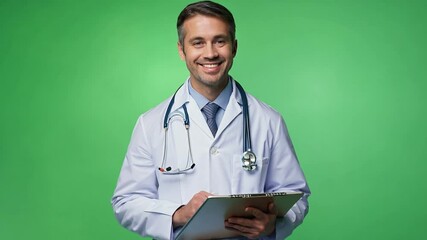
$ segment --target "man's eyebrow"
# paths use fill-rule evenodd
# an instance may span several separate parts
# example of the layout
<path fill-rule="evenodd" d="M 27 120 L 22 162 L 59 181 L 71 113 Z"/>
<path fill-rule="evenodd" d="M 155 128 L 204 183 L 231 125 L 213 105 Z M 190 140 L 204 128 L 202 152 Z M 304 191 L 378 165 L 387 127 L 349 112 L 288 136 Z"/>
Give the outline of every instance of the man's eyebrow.
<path fill-rule="evenodd" d="M 191 42 L 197 40 L 203 40 L 203 38 L 201 37 L 196 37 L 198 36 L 191 38 L 187 41 Z"/>
<path fill-rule="evenodd" d="M 221 35 L 217 35 L 213 37 L 214 40 L 221 39 L 219 38 L 228 39 L 229 37 L 229 36 L 224 34 L 219 34 Z M 196 37 L 191 38 L 187 41 L 191 42 L 197 40 L 206 40 L 202 37 L 200 37 L 196 36 Z"/>
<path fill-rule="evenodd" d="M 229 36 L 227 35 L 221 34 L 216 36 L 215 35 L 214 39 L 221 38 L 229 38 Z"/>

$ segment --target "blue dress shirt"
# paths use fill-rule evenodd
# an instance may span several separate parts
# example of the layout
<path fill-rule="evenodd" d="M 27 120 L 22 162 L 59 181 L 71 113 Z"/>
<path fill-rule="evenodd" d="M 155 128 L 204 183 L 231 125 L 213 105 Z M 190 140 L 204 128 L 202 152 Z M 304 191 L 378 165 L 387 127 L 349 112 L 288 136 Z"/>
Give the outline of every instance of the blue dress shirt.
<path fill-rule="evenodd" d="M 233 90 L 233 86 L 229 78 L 227 85 L 220 94 L 220 95 L 212 102 L 218 105 L 220 107 L 216 115 L 216 121 L 218 128 L 220 125 L 220 123 L 223 117 L 231 95 Z M 195 90 L 192 86 L 190 80 L 188 86 L 190 96 L 195 100 L 200 110 L 208 103 L 210 102 L 209 100 Z"/>

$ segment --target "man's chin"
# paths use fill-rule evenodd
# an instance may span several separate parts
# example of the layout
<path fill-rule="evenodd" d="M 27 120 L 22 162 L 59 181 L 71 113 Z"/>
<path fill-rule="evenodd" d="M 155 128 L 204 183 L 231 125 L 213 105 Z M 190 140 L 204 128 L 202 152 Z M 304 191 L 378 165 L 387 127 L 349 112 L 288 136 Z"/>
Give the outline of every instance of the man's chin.
<path fill-rule="evenodd" d="M 222 87 L 228 82 L 226 81 L 224 81 L 217 77 L 215 78 L 206 78 L 202 79 L 203 84 L 209 87 L 215 88 Z"/>

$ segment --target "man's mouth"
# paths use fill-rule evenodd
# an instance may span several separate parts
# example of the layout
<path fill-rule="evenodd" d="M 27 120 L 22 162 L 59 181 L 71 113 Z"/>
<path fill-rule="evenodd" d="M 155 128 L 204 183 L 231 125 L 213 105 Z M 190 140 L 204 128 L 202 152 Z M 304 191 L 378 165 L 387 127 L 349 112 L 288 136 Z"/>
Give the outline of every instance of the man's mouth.
<path fill-rule="evenodd" d="M 207 63 L 203 64 L 199 64 L 205 68 L 208 68 L 213 69 L 218 67 L 221 63 Z"/>

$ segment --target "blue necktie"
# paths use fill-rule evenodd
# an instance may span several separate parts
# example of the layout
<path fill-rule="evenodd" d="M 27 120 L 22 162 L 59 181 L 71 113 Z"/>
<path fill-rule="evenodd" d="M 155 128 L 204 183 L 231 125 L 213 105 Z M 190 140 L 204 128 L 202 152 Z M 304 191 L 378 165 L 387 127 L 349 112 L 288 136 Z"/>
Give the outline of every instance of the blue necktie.
<path fill-rule="evenodd" d="M 215 136 L 218 128 L 216 122 L 216 114 L 219 109 L 219 107 L 217 104 L 213 103 L 208 103 L 202 108 L 202 112 L 206 117 L 207 118 L 206 120 L 209 127 L 213 135 L 214 136 Z"/>

